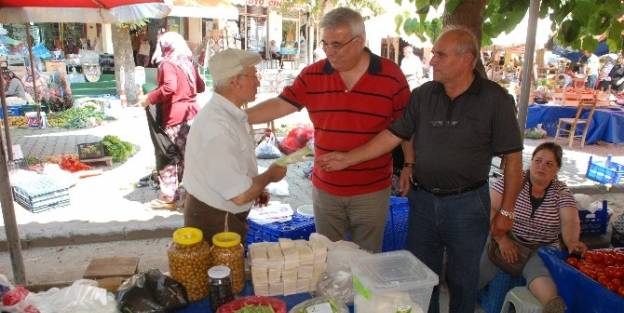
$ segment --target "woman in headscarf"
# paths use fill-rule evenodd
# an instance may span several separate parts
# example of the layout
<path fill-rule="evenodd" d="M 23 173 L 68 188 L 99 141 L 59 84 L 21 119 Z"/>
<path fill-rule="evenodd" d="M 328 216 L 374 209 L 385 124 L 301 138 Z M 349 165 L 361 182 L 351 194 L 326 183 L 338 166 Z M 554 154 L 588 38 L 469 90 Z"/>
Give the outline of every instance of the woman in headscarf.
<path fill-rule="evenodd" d="M 191 59 L 192 53 L 181 35 L 173 32 L 167 32 L 160 37 L 158 44 L 162 52 L 162 59 L 159 64 L 157 77 L 158 87 L 145 96 L 141 97 L 140 102 L 143 106 L 152 105 L 159 105 L 160 120 L 161 126 L 183 157 L 187 138 L 191 122 L 199 110 L 196 100 L 197 93 L 205 91 L 205 85 Z M 159 170 L 160 192 L 159 198 L 149 203 L 152 208 L 176 210 L 176 202 L 179 198 L 179 183 L 182 179 L 185 161 L 181 160 L 176 164 L 168 164 Z"/>

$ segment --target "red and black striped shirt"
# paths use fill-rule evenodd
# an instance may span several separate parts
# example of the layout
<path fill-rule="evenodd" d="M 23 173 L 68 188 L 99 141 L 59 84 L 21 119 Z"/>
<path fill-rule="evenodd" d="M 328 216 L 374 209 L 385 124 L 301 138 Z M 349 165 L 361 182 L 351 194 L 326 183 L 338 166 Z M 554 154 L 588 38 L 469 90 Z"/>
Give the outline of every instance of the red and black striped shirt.
<path fill-rule="evenodd" d="M 370 63 L 368 69 L 350 91 L 347 88 L 338 72 L 333 68 L 327 59 L 319 61 L 304 68 L 291 86 L 285 87 L 280 97 L 300 109 L 307 109 L 315 130 L 315 155 L 319 156 L 332 151 L 349 151 L 367 142 L 390 125 L 390 123 L 401 116 L 410 96 L 408 84 L 399 67 L 391 61 L 376 55 L 367 50 L 370 54 Z M 315 167 L 312 182 L 318 188 L 337 196 L 350 196 L 378 191 L 388 187 L 391 183 L 392 163 L 391 153 L 387 153 L 377 158 L 367 161 L 337 172 L 325 172 Z"/>

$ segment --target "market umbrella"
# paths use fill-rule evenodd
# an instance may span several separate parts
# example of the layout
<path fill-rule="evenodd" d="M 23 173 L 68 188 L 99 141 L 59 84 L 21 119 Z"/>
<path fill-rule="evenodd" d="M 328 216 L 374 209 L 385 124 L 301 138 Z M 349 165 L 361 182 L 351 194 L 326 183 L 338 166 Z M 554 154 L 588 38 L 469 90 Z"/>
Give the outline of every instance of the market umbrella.
<path fill-rule="evenodd" d="M 60 1 L 38 0 L 0 0 L 0 24 L 15 23 L 26 23 L 27 34 L 29 34 L 29 22 L 56 22 L 99 23 L 118 23 L 135 21 L 145 18 L 161 18 L 167 16 L 171 9 L 171 0 L 64 0 Z M 25 272 L 15 217 L 11 187 L 8 172 L 8 164 L 1 135 L 0 137 L 0 199 L 11 260 L 14 279 L 17 284 L 25 284 Z M 5 120 L 8 119 L 4 89 L 4 82 L 0 78 L 0 98 L 4 112 Z M 10 137 L 8 129 L 8 123 L 4 123 L 9 160 L 12 160 Z M 31 62 L 33 65 L 32 54 L 32 42 L 31 37 L 27 36 Z M 31 77 L 35 77 L 34 67 L 30 66 L 33 72 Z"/>
<path fill-rule="evenodd" d="M 66 0 L 60 1 L 38 0 L 0 0 L 0 23 L 20 23 L 37 22 L 41 23 L 50 22 L 56 23 L 60 22 L 67 23 L 115 23 L 135 21 L 144 18 L 161 18 L 167 15 L 171 9 L 171 2 L 167 0 Z"/>

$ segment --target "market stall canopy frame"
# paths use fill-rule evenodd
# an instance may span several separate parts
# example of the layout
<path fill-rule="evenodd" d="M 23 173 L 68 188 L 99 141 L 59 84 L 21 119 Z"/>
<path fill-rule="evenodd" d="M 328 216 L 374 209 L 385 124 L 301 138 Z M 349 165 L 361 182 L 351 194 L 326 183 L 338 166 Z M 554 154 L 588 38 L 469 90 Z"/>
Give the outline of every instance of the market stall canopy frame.
<path fill-rule="evenodd" d="M 53 22 L 98 23 L 119 23 L 135 21 L 145 18 L 161 18 L 167 16 L 171 10 L 172 4 L 171 0 L 71 0 L 57 1 L 35 0 L 0 0 L 0 23 L 22 23 L 33 22 L 42 23 Z"/>

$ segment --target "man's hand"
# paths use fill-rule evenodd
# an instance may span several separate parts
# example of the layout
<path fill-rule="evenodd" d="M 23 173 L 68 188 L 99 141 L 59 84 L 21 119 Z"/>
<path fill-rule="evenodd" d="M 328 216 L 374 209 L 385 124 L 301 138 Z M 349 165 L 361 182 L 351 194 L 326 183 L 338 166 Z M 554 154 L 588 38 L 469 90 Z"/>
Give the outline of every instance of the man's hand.
<path fill-rule="evenodd" d="M 315 158 L 315 162 L 314 166 L 316 166 L 324 171 L 330 172 L 333 171 L 338 171 L 348 167 L 349 165 L 347 158 L 347 153 L 339 152 L 330 152 L 319 157 Z"/>
<path fill-rule="evenodd" d="M 281 165 L 272 164 L 267 171 L 269 176 L 269 180 L 272 182 L 277 182 L 283 179 L 285 176 L 287 172 L 287 167 L 279 166 Z"/>
<path fill-rule="evenodd" d="M 518 259 L 518 248 L 514 242 L 505 234 L 499 237 L 493 237 L 498 244 L 501 254 L 506 262 L 511 264 L 515 263 Z"/>
<path fill-rule="evenodd" d="M 497 212 L 493 220 L 492 219 L 491 230 L 491 235 L 494 237 L 499 237 L 504 235 L 508 233 L 511 229 L 513 225 L 513 220 L 512 220 L 508 217 L 504 216 L 499 212 Z"/>
<path fill-rule="evenodd" d="M 401 196 L 406 196 L 409 191 L 411 187 L 412 169 L 411 167 L 403 167 L 401 171 L 399 179 L 399 191 Z"/>
<path fill-rule="evenodd" d="M 257 207 L 262 207 L 267 206 L 270 199 L 270 194 L 265 188 L 254 202 L 254 206 Z"/>
<path fill-rule="evenodd" d="M 138 104 L 143 107 L 148 107 L 146 106 L 150 105 L 150 104 L 148 100 L 148 96 L 146 95 L 141 95 L 138 100 Z"/>

